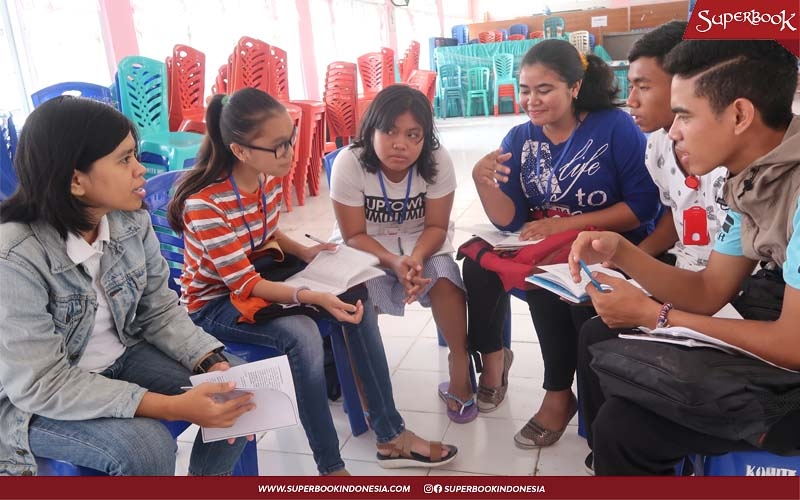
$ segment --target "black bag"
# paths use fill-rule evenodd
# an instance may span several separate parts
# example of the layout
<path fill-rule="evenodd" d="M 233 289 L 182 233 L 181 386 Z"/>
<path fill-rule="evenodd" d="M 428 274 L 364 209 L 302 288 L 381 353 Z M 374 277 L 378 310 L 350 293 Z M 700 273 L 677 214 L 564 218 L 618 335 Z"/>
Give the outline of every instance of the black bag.
<path fill-rule="evenodd" d="M 740 294 L 733 300 L 732 304 L 745 319 L 765 321 L 773 321 L 778 319 L 781 313 L 785 288 L 785 284 L 782 273 L 782 269 L 778 267 L 772 267 L 768 264 L 762 263 L 762 267 L 754 274 L 750 276 L 743 282 Z"/>
<path fill-rule="evenodd" d="M 590 366 L 598 376 L 605 397 L 616 396 L 633 402 L 671 421 L 702 433 L 730 440 L 745 440 L 757 447 L 762 447 L 764 437 L 772 426 L 789 413 L 800 409 L 800 374 L 778 368 L 753 358 L 729 354 L 710 348 L 693 348 L 656 342 L 622 339 L 612 339 L 591 345 L 589 349 L 593 357 Z"/>

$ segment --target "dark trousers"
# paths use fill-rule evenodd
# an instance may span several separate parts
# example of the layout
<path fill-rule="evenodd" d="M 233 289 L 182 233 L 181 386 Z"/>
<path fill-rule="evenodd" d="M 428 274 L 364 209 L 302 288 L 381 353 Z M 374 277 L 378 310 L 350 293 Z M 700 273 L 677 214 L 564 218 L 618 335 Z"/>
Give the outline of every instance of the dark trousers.
<path fill-rule="evenodd" d="M 526 291 L 526 298 L 539 342 L 544 363 L 544 389 L 550 391 L 568 390 L 572 385 L 576 366 L 577 342 L 578 332 L 582 324 L 595 314 L 594 309 L 590 307 L 572 305 L 562 300 L 556 295 L 546 290 L 537 289 Z M 469 258 L 464 258 L 463 275 L 468 297 L 468 339 L 471 350 L 486 354 L 501 350 L 509 297 L 496 273 L 484 269 Z"/>
<path fill-rule="evenodd" d="M 616 337 L 620 330 L 610 329 L 598 317 L 587 321 L 580 330 L 578 353 L 578 380 L 580 411 L 586 425 L 587 439 L 593 453 L 595 474 L 600 475 L 674 475 L 676 464 L 685 457 L 696 454 L 717 455 L 729 452 L 756 449 L 746 441 L 731 441 L 700 433 L 666 419 L 630 401 L 615 397 L 606 400 L 603 395 L 598 378 L 589 366 L 591 358 L 588 348 L 592 344 Z M 800 449 L 800 412 L 794 412 L 774 425 L 764 441 L 764 449 L 780 452 Z"/>

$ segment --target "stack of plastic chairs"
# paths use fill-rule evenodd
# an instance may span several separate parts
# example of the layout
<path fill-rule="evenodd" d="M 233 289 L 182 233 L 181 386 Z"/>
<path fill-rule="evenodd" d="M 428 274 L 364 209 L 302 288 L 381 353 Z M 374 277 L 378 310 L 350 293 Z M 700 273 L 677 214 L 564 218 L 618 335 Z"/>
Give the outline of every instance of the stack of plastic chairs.
<path fill-rule="evenodd" d="M 466 94 L 467 104 L 466 116 L 473 116 L 472 111 L 472 103 L 475 98 L 480 98 L 483 102 L 483 106 L 484 116 L 489 116 L 489 98 L 490 76 L 490 68 L 476 66 L 467 70 L 467 90 Z"/>
<path fill-rule="evenodd" d="M 49 100 L 62 95 L 78 96 L 88 98 L 107 103 L 116 107 L 116 101 L 113 97 L 110 88 L 92 83 L 82 82 L 63 82 L 49 86 L 31 94 L 32 104 L 36 107 Z"/>
<path fill-rule="evenodd" d="M 546 18 L 545 18 L 543 22 L 544 26 L 544 38 L 562 38 L 565 34 L 565 22 L 564 18 L 557 16 L 551 16 Z"/>
<path fill-rule="evenodd" d="M 221 65 L 218 69 L 217 75 L 215 79 L 215 82 L 212 86 L 212 94 L 228 94 L 228 72 L 229 64 L 225 64 Z"/>
<path fill-rule="evenodd" d="M 351 137 L 356 136 L 357 124 L 356 118 L 357 100 L 357 65 L 347 62 L 333 62 L 327 67 L 323 100 L 325 104 L 327 125 L 330 138 L 332 142 L 340 142 L 344 145 L 349 143 Z M 326 144 L 325 151 L 336 149 L 337 145 L 330 148 Z"/>
<path fill-rule="evenodd" d="M 0 201 L 4 200 L 10 196 L 16 189 L 18 181 L 13 168 L 13 160 L 15 153 L 18 140 L 16 129 L 14 125 L 12 115 L 0 112 Z"/>
<path fill-rule="evenodd" d="M 511 41 L 515 41 L 524 40 L 526 39 L 525 36 L 524 36 L 520 34 L 513 34 L 509 36 L 508 40 Z"/>
<path fill-rule="evenodd" d="M 300 136 L 302 131 L 303 121 L 303 112 L 302 108 L 288 101 L 281 102 L 286 109 L 298 134 L 298 139 L 293 148 L 293 153 L 292 166 L 289 172 L 282 177 L 282 186 L 284 207 L 288 213 L 292 210 L 292 188 L 294 181 L 294 177 L 301 161 L 307 161 L 307 154 L 304 156 L 301 146 Z M 301 198 L 298 193 L 298 200 Z M 304 189 L 303 191 L 303 201 L 304 199 Z"/>
<path fill-rule="evenodd" d="M 450 105 L 457 102 L 460 110 L 460 117 L 465 115 L 464 99 L 460 66 L 453 64 L 444 64 L 439 66 L 439 86 L 438 90 L 439 104 L 439 111 L 438 115 L 443 118 L 448 118 Z"/>
<path fill-rule="evenodd" d="M 178 44 L 174 46 L 170 64 L 168 64 L 169 76 L 170 130 L 187 131 L 204 134 L 206 130 L 205 121 L 204 89 L 205 81 L 205 56 L 203 52 L 186 45 Z"/>
<path fill-rule="evenodd" d="M 470 39 L 469 34 L 468 25 L 456 25 L 452 27 L 451 32 L 452 38 L 456 39 L 458 45 L 468 44 Z"/>
<path fill-rule="evenodd" d="M 493 31 L 486 31 L 478 33 L 478 39 L 479 43 L 491 43 L 496 41 L 496 33 Z"/>
<path fill-rule="evenodd" d="M 531 39 L 540 39 L 545 38 L 545 34 L 544 31 L 531 31 L 529 34 L 528 38 Z"/>
<path fill-rule="evenodd" d="M 167 222 L 165 209 L 171 197 L 174 186 L 179 177 L 180 172 L 169 172 L 149 179 L 146 186 L 147 194 L 145 201 L 149 210 L 155 233 L 161 244 L 161 253 L 170 266 L 171 277 L 179 277 L 183 266 L 184 250 L 183 239 L 174 233 Z M 348 414 L 352 434 L 357 436 L 365 432 L 368 428 L 362 411 L 354 375 L 349 360 L 349 356 L 341 327 L 337 324 L 322 320 L 317 323 L 323 336 L 330 335 L 337 372 L 343 394 L 345 410 Z M 279 355 L 277 351 L 269 348 L 250 344 L 226 342 L 226 350 L 250 362 Z M 248 443 L 240 461 L 244 461 L 250 447 L 255 456 L 255 441 Z M 175 280 L 169 279 L 170 288 L 180 295 L 180 287 Z M 179 271 L 173 274 L 173 269 Z"/>
<path fill-rule="evenodd" d="M 384 86 L 388 86 L 400 82 L 399 77 L 395 69 L 396 67 L 395 54 L 393 49 L 385 47 L 381 47 L 381 53 L 383 60 L 383 78 Z"/>
<path fill-rule="evenodd" d="M 415 70 L 410 76 L 407 82 L 408 85 L 419 90 L 427 96 L 433 106 L 435 101 L 437 74 L 435 71 L 419 70 Z"/>
<path fill-rule="evenodd" d="M 272 58 L 271 63 L 271 76 L 269 84 L 269 94 L 280 101 L 289 101 L 288 64 L 286 51 L 274 45 L 270 45 L 270 53 Z"/>
<path fill-rule="evenodd" d="M 364 98 L 370 99 L 385 87 L 383 65 L 384 67 L 383 54 L 374 52 L 364 54 L 358 57 L 358 69 L 362 84 Z"/>
<path fill-rule="evenodd" d="M 498 30 L 494 30 L 495 36 L 495 41 L 498 42 L 505 41 L 507 40 L 509 35 L 508 30 L 504 29 L 500 29 Z"/>
<path fill-rule="evenodd" d="M 590 35 L 588 31 L 582 30 L 577 31 L 569 33 L 569 43 L 575 47 L 581 54 L 590 54 L 591 52 Z"/>
<path fill-rule="evenodd" d="M 511 35 L 522 35 L 523 39 L 528 38 L 529 28 L 527 24 L 512 24 L 509 28 L 509 39 Z"/>
<path fill-rule="evenodd" d="M 232 93 L 239 89 L 248 87 L 256 88 L 268 93 L 270 89 L 270 78 L 272 55 L 270 45 L 260 40 L 245 36 L 239 39 L 233 54 L 232 72 L 229 67 L 228 79 L 229 77 L 228 94 Z"/>
<path fill-rule="evenodd" d="M 294 174 L 294 186 L 299 205 L 305 204 L 305 188 L 307 184 L 311 196 L 319 196 L 320 188 L 320 180 L 326 133 L 326 107 L 323 102 L 307 100 L 292 100 L 292 104 L 302 109 L 302 123 L 298 140 L 298 146 L 301 152 L 300 159 Z"/>
<path fill-rule="evenodd" d="M 129 56 L 120 61 L 116 77 L 119 91 L 120 109 L 136 125 L 139 132 L 140 152 L 166 159 L 167 167 L 160 170 L 178 170 L 188 168 L 194 165 L 198 150 L 203 138 L 202 135 L 190 132 L 169 132 L 169 126 L 167 81 L 165 63 L 140 56 Z M 148 175 L 159 173 L 150 169 L 148 164 Z"/>
<path fill-rule="evenodd" d="M 401 75 L 401 82 L 408 82 L 410 76 L 414 71 L 419 69 L 420 47 L 420 42 L 412 41 L 406 50 L 404 56 L 400 61 L 399 64 Z"/>
<path fill-rule="evenodd" d="M 512 101 L 514 113 L 518 113 L 517 99 L 519 91 L 518 84 L 513 72 L 514 60 L 513 54 L 505 53 L 498 53 L 493 56 L 494 90 L 494 116 L 499 115 L 500 99 L 506 97 L 510 97 Z"/>

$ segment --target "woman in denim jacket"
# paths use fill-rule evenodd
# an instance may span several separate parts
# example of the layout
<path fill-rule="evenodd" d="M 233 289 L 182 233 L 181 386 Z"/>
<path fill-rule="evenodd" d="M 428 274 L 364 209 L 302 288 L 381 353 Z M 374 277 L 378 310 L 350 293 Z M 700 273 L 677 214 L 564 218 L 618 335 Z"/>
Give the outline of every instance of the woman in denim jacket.
<path fill-rule="evenodd" d="M 248 394 L 221 404 L 213 399 L 214 393 L 233 390 L 228 384 L 205 384 L 183 393 L 180 387 L 188 384 L 192 372 L 228 369 L 221 343 L 194 325 L 167 286 L 168 270 L 142 202 L 145 192 L 144 168 L 135 157 L 137 141 L 133 123 L 108 105 L 82 98 L 60 97 L 40 105 L 29 117 L 21 134 L 15 164 L 19 185 L 16 192 L 0 206 L 0 411 L 0 474 L 35 475 L 36 456 L 62 460 L 114 475 L 174 475 L 176 442 L 158 419 L 185 420 L 204 426 L 227 427 L 253 406 Z M 188 471 L 196 475 L 229 475 L 244 446 L 244 439 L 204 444 L 197 436 Z"/>

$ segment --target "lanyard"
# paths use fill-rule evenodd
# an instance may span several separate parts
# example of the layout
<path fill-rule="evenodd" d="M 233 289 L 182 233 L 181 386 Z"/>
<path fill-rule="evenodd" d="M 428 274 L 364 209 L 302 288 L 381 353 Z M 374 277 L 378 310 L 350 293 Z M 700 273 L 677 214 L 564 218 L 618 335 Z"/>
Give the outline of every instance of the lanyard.
<path fill-rule="evenodd" d="M 397 221 L 398 225 L 402 225 L 405 220 L 408 207 L 410 191 L 414 167 L 412 166 L 409 170 L 405 197 L 399 222 Z M 385 205 L 387 211 L 387 215 L 390 214 L 390 206 L 382 174 L 380 170 L 378 170 L 378 177 Z"/>
<path fill-rule="evenodd" d="M 268 230 L 267 225 L 267 203 L 262 180 L 259 177 L 259 190 L 261 194 L 262 202 L 262 208 L 264 215 L 263 232 L 261 241 L 257 248 L 254 241 L 251 228 L 247 221 L 244 206 L 236 183 L 232 175 L 229 178 L 234 192 L 236 196 L 238 205 L 242 213 L 243 223 L 247 229 L 250 242 L 251 250 L 253 253 L 259 247 L 263 245 L 266 240 Z"/>
<path fill-rule="evenodd" d="M 549 206 L 551 195 L 553 175 L 554 177 L 556 174 L 556 170 L 569 149 L 579 126 L 579 123 L 572 131 L 561 152 L 557 159 L 551 163 L 551 174 L 546 183 L 546 191 L 544 197 L 543 203 L 544 207 Z M 535 158 L 536 172 L 537 179 L 541 177 L 541 173 L 540 155 L 542 148 L 542 141 L 540 141 L 537 146 L 537 150 Z"/>

